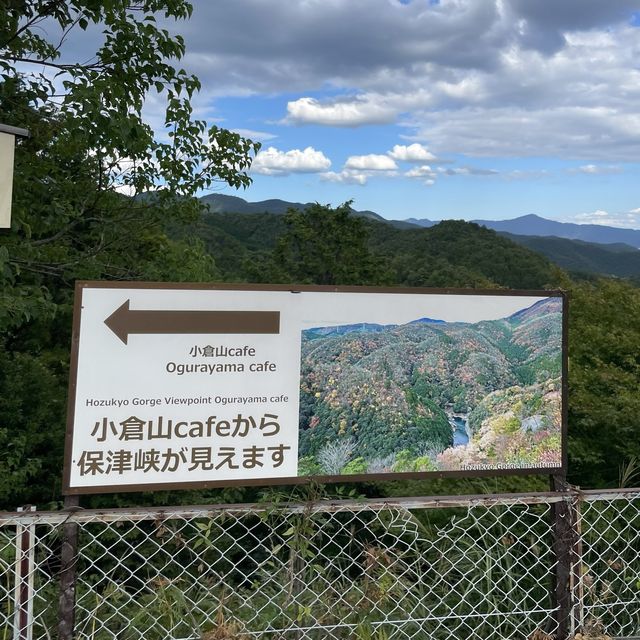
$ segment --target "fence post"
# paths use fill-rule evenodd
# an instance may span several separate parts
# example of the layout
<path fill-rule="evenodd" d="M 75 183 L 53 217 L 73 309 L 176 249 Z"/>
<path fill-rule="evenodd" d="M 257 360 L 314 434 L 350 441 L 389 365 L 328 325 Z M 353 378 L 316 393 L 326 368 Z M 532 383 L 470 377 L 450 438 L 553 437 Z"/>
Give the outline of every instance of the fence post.
<path fill-rule="evenodd" d="M 35 556 L 35 528 L 33 524 L 19 524 L 16 528 L 15 583 L 14 599 L 15 605 L 13 639 L 18 640 L 31 640 L 33 633 L 33 611 Z M 19 507 L 17 512 L 35 512 L 35 506 Z"/>
<path fill-rule="evenodd" d="M 63 524 L 63 530 L 61 551 L 60 591 L 59 602 L 59 617 L 58 630 L 59 640 L 72 640 L 74 635 L 75 619 L 75 602 L 76 570 L 78 543 L 78 527 L 77 523 L 72 522 Z M 64 506 L 71 514 L 79 505 L 79 496 L 65 496 Z"/>
<path fill-rule="evenodd" d="M 557 640 L 566 640 L 576 632 L 576 606 L 575 589 L 580 577 L 579 554 L 579 540 L 577 511 L 573 499 L 574 495 L 564 476 L 552 476 L 552 488 L 556 491 L 565 495 L 566 499 L 553 504 L 552 509 L 553 520 L 554 540 L 553 544 L 556 558 L 555 583 L 555 600 L 557 607 Z"/>

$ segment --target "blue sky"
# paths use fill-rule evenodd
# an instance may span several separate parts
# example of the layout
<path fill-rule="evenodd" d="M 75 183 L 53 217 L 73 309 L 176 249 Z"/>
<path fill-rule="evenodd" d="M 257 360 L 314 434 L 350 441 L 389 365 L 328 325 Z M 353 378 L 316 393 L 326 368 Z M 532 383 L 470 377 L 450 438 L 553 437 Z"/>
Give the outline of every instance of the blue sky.
<path fill-rule="evenodd" d="M 193 0 L 193 19 L 169 27 L 185 37 L 187 54 L 182 64 L 202 80 L 202 90 L 196 100 L 197 116 L 262 142 L 262 149 L 252 166 L 253 185 L 245 191 L 218 190 L 254 201 L 271 198 L 336 205 L 352 199 L 357 210 L 370 209 L 390 219 L 422 218 L 505 219 L 532 213 L 555 220 L 640 228 L 640 0 L 314 0 Z M 162 129 L 162 114 L 152 102 L 146 106 L 150 120 Z"/>

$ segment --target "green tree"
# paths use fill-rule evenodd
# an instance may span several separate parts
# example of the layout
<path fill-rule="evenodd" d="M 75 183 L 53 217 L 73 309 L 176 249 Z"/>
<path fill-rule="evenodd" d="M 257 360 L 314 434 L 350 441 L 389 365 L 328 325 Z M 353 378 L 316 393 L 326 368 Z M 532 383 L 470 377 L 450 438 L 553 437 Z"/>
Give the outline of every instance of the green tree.
<path fill-rule="evenodd" d="M 0 0 L 0 71 L 3 82 L 18 82 L 30 102 L 54 106 L 68 128 L 74 128 L 83 145 L 101 161 L 102 185 L 119 184 L 141 193 L 156 188 L 161 183 L 173 194 L 190 195 L 220 179 L 233 186 L 248 186 L 249 180 L 246 171 L 256 145 L 238 135 L 193 118 L 191 99 L 200 88 L 199 79 L 175 66 L 185 53 L 184 40 L 158 25 L 158 19 L 188 19 L 193 9 L 186 0 L 146 0 L 133 4 L 125 0 Z M 88 31 L 102 42 L 89 62 L 67 60 L 64 43 L 78 30 Z M 153 93 L 165 103 L 164 140 L 158 137 L 142 114 L 146 98 Z M 14 112 L 12 124 L 19 126 L 23 124 L 19 114 Z"/>
<path fill-rule="evenodd" d="M 571 481 L 584 487 L 616 485 L 620 467 L 631 459 L 640 455 L 640 440 L 638 436 L 638 417 L 640 413 L 640 357 L 640 289 L 622 281 L 602 280 L 595 283 L 583 283 L 572 287 L 570 301 L 569 353 L 570 357 L 569 422 L 569 476 Z"/>
<path fill-rule="evenodd" d="M 281 271 L 280 278 L 303 284 L 310 283 L 322 285 L 346 285 L 383 284 L 389 280 L 389 275 L 382 260 L 368 246 L 369 228 L 364 220 L 353 215 L 349 201 L 335 208 L 315 203 L 305 210 L 290 209 L 285 216 L 286 230 L 279 240 L 274 252 L 274 262 Z"/>
<path fill-rule="evenodd" d="M 200 208 L 193 194 L 218 180 L 236 187 L 249 185 L 248 167 L 258 146 L 242 137 L 192 118 L 191 99 L 200 86 L 197 79 L 176 67 L 185 50 L 181 37 L 172 35 L 155 20 L 188 19 L 192 7 L 183 0 L 144 0 L 133 5 L 120 0 L 0 0 L 0 122 L 29 129 L 31 137 L 16 146 L 12 229 L 0 232 L 0 507 L 14 507 L 21 502 L 46 503 L 59 500 L 74 279 L 129 279 L 195 281 L 215 279 L 219 271 L 199 240 L 191 238 L 187 224 L 197 220 Z M 79 30 L 90 31 L 100 42 L 94 57 L 86 64 L 68 60 L 63 43 Z M 150 95 L 166 104 L 162 131 L 154 131 L 144 117 L 143 106 Z M 58 29 L 58 39 L 45 39 Z"/>
<path fill-rule="evenodd" d="M 184 41 L 158 25 L 157 20 L 186 19 L 191 15 L 191 5 L 184 0 L 147 0 L 133 5 L 123 0 L 96 2 L 89 0 L 0 0 L 0 121 L 29 129 L 33 137 L 18 145 L 14 188 L 13 229 L 0 234 L 0 269 L 4 320 L 13 324 L 55 311 L 54 288 L 79 277 L 156 278 L 172 273 L 172 280 L 211 276 L 210 260 L 195 241 L 174 242 L 182 223 L 194 220 L 199 208 L 193 194 L 219 180 L 237 187 L 249 185 L 247 170 L 258 145 L 235 134 L 192 118 L 191 98 L 201 88 L 198 79 L 175 66 L 185 52 Z M 63 47 L 80 30 L 90 31 L 101 42 L 89 62 L 70 61 Z M 149 95 L 165 107 L 164 130 L 155 132 L 143 116 L 143 107 Z M 170 224 L 173 240 L 165 233 Z"/>
<path fill-rule="evenodd" d="M 392 228 L 388 225 L 372 225 L 371 245 L 374 250 L 389 256 L 389 261 L 397 276 L 398 283 L 414 286 L 445 287 L 490 287 L 501 286 L 513 288 L 542 288 L 554 283 L 557 279 L 554 269 L 547 259 L 504 238 L 493 231 L 472 223 L 447 219 L 427 229 L 416 228 L 406 229 Z"/>

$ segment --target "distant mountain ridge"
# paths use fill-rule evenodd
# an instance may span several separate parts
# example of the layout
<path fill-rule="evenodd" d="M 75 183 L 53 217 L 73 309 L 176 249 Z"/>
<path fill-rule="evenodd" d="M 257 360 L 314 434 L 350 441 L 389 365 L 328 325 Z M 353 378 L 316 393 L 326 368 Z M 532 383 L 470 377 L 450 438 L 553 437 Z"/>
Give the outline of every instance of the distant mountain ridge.
<path fill-rule="evenodd" d="M 518 310 L 505 319 L 507 322 L 516 323 L 526 322 L 532 318 L 537 318 L 542 317 L 546 314 L 558 313 L 562 313 L 562 298 L 558 297 L 549 297 L 538 301 L 529 307 Z"/>
<path fill-rule="evenodd" d="M 603 225 L 564 223 L 546 219 L 532 214 L 504 221 L 476 220 L 472 221 L 495 230 L 521 235 L 551 236 L 601 244 L 622 243 L 630 245 L 636 248 L 640 248 L 640 230 L 617 228 Z"/>
<path fill-rule="evenodd" d="M 516 235 L 531 236 L 554 237 L 593 243 L 598 244 L 607 244 L 622 243 L 640 249 L 640 230 L 619 228 L 602 225 L 566 223 L 549 220 L 533 214 L 529 214 L 512 219 L 499 221 L 491 220 L 477 219 L 470 221 L 497 231 Z M 436 225 L 438 221 L 423 219 L 410 218 L 405 221 L 423 227 L 430 227 Z"/>
<path fill-rule="evenodd" d="M 636 248 L 640 248 L 640 230 L 611 227 L 603 225 L 564 223 L 546 219 L 534 214 L 530 214 L 507 220 L 492 220 L 476 219 L 472 222 L 499 232 L 525 236 L 556 237 L 598 244 L 608 244 L 621 243 Z M 276 199 L 271 199 L 255 202 L 249 202 L 240 197 L 221 194 L 211 194 L 200 199 L 212 213 L 270 213 L 282 216 L 289 208 L 305 209 L 313 203 L 299 203 Z M 428 219 L 409 218 L 402 221 L 386 219 L 373 211 L 365 210 L 361 211 L 353 210 L 353 214 L 366 218 L 387 223 L 400 228 L 408 228 L 412 226 L 431 227 L 442 222 Z"/>
<path fill-rule="evenodd" d="M 640 231 L 595 225 L 581 225 L 557 222 L 534 215 L 529 215 L 509 220 L 500 221 L 476 220 L 472 222 L 491 230 L 547 258 L 562 268 L 574 273 L 591 274 L 628 278 L 640 278 Z M 210 223 L 236 227 L 240 220 L 230 221 L 229 216 L 245 217 L 270 215 L 283 216 L 290 208 L 305 209 L 312 203 L 298 203 L 277 199 L 249 202 L 240 197 L 221 194 L 211 194 L 200 199 L 211 211 Z M 436 221 L 412 218 L 402 221 L 388 220 L 374 212 L 352 210 L 355 215 L 371 221 L 389 225 L 399 230 L 414 230 L 439 227 L 452 221 Z M 270 225 L 250 240 L 256 249 L 265 242 L 264 232 L 270 237 L 277 232 L 278 225 Z"/>
<path fill-rule="evenodd" d="M 444 320 L 438 319 L 434 319 L 426 317 L 424 317 L 412 321 L 408 324 L 444 324 L 445 322 Z"/>
<path fill-rule="evenodd" d="M 272 199 L 256 202 L 250 202 L 240 197 L 221 194 L 211 194 L 200 199 L 209 209 L 213 213 L 237 213 L 241 214 L 260 213 L 270 213 L 278 215 L 283 215 L 290 208 L 304 209 L 308 207 L 310 203 L 301 203 L 289 202 L 277 199 Z"/>
<path fill-rule="evenodd" d="M 472 326 L 480 325 L 484 322 L 496 322 L 494 320 L 471 323 L 460 321 L 451 321 L 422 317 L 408 322 L 403 325 L 370 323 L 364 322 L 345 325 L 337 325 L 321 327 L 315 327 L 303 330 L 303 336 L 311 339 L 332 336 L 341 336 L 353 333 L 378 333 L 385 332 L 405 326 L 407 327 L 419 325 L 444 325 L 461 327 L 465 325 Z M 550 313 L 561 313 L 562 309 L 561 297 L 553 296 L 538 301 L 528 307 L 521 309 L 501 319 L 510 323 L 522 323 L 533 317 L 540 317 Z"/>
<path fill-rule="evenodd" d="M 310 328 L 303 331 L 304 335 L 310 338 L 323 337 L 331 335 L 345 335 L 351 333 L 377 333 L 397 328 L 400 325 L 394 324 L 390 324 L 384 325 L 373 323 L 362 322 L 353 324 Z M 407 325 L 424 324 L 446 324 L 445 320 L 433 319 L 425 317 L 410 321 Z"/>
<path fill-rule="evenodd" d="M 253 214 L 268 213 L 276 215 L 284 215 L 290 208 L 304 210 L 313 204 L 293 202 L 277 199 L 271 199 L 254 202 L 249 202 L 240 197 L 221 194 L 210 194 L 200 199 L 208 208 L 211 213 L 224 213 Z M 387 220 L 375 212 L 367 210 L 360 211 L 352 209 L 354 215 L 368 219 L 391 224 L 399 228 L 414 226 L 404 221 Z"/>
<path fill-rule="evenodd" d="M 335 335 L 340 336 L 352 333 L 374 333 L 386 331 L 397 327 L 397 324 L 384 325 L 373 323 L 364 323 L 358 323 L 346 325 L 340 325 L 321 327 L 315 327 L 303 330 L 303 334 L 307 337 L 311 338 L 324 337 Z"/>

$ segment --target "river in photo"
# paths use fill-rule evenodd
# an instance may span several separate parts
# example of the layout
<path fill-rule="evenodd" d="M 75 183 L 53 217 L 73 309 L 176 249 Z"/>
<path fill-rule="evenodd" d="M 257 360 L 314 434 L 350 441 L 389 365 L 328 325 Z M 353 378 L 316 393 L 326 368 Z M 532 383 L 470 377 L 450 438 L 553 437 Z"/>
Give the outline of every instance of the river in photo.
<path fill-rule="evenodd" d="M 450 416 L 450 422 L 454 430 L 453 435 L 453 445 L 454 447 L 466 445 L 469 441 L 469 437 L 467 431 L 467 421 L 465 418 L 458 416 Z"/>

